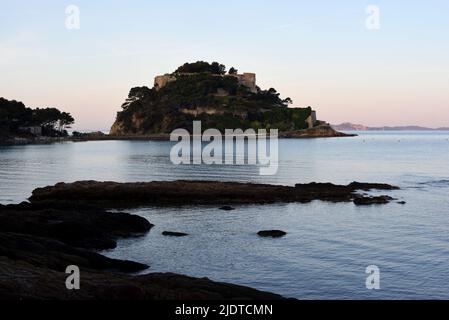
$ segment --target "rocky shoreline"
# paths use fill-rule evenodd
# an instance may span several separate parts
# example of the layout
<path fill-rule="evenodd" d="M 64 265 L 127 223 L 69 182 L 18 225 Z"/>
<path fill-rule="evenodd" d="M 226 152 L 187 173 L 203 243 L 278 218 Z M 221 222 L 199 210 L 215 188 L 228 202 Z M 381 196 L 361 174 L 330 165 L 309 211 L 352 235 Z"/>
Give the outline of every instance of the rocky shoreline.
<path fill-rule="evenodd" d="M 11 137 L 0 139 L 0 146 L 38 144 L 48 144 L 62 142 L 76 142 L 99 141 L 166 141 L 170 141 L 170 134 L 168 133 L 141 135 L 121 135 L 101 134 L 95 133 L 93 134 L 85 134 L 82 136 L 75 137 L 71 136 L 67 137 Z M 329 125 L 321 125 L 308 129 L 286 132 L 279 132 L 279 139 L 295 139 L 318 138 L 354 137 L 357 134 L 348 134 L 336 131 Z"/>
<path fill-rule="evenodd" d="M 354 137 L 358 134 L 348 134 L 341 132 L 337 131 L 327 124 L 322 124 L 311 128 L 302 130 L 287 132 L 281 132 L 279 135 L 280 138 L 296 139 L 307 138 L 324 138 L 345 137 Z"/>
<path fill-rule="evenodd" d="M 138 236 L 149 231 L 152 226 L 148 221 L 138 216 L 117 212 L 111 213 L 97 207 L 71 205 L 67 207 L 58 202 L 37 203 L 25 203 L 17 205 L 0 206 L 0 300 L 157 300 L 238 299 L 269 300 L 281 299 L 281 296 L 237 285 L 214 282 L 205 278 L 201 279 L 168 273 L 157 273 L 138 276 L 133 276 L 128 273 L 144 270 L 149 267 L 138 262 L 110 259 L 94 251 L 100 249 L 115 248 L 117 238 Z M 75 265 L 80 268 L 81 282 L 81 290 L 68 290 L 64 284 L 69 275 L 64 272 L 69 265 Z"/>
<path fill-rule="evenodd" d="M 70 300 L 141 300 L 245 299 L 266 300 L 282 299 L 281 296 L 237 285 L 214 282 L 205 278 L 201 279 L 167 273 L 159 273 L 136 276 L 128 274 L 144 270 L 149 266 L 137 262 L 107 258 L 95 251 L 114 248 L 119 238 L 140 236 L 150 231 L 153 225 L 142 217 L 122 212 L 111 212 L 104 209 L 148 205 L 176 206 L 185 204 L 210 205 L 257 203 L 327 201 L 362 201 L 364 205 L 376 203 L 368 200 L 373 198 L 358 194 L 359 190 L 394 190 L 398 188 L 387 184 L 353 183 L 345 186 L 325 183 L 298 184 L 294 187 L 226 182 L 187 181 L 128 183 L 82 181 L 69 184 L 63 183 L 35 190 L 28 202 L 15 205 L 0 205 L 0 300 L 39 300 L 43 299 Z M 65 272 L 68 265 L 77 265 L 81 271 L 81 290 L 66 290 L 65 281 L 68 276 Z M 277 230 L 259 231 L 259 236 L 280 237 L 287 233 Z M 180 233 L 166 232 L 170 236 L 180 236 Z"/>
<path fill-rule="evenodd" d="M 347 137 L 351 137 L 358 136 L 355 134 L 348 134 L 336 131 L 330 125 L 322 124 L 315 127 L 307 129 L 294 131 L 283 132 L 279 132 L 279 139 L 293 139 L 316 138 L 328 138 Z M 170 141 L 170 133 L 162 133 L 160 134 L 136 135 L 131 134 L 119 135 L 110 134 L 108 135 L 97 135 L 89 136 L 81 138 L 70 138 L 71 141 L 94 141 L 117 140 L 137 140 L 146 141 Z"/>

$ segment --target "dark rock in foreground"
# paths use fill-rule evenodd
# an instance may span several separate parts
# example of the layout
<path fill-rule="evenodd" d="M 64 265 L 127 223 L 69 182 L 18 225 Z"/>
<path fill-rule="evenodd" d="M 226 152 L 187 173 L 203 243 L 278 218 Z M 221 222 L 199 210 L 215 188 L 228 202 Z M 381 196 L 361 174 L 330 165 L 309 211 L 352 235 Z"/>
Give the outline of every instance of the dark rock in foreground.
<path fill-rule="evenodd" d="M 24 203 L 17 205 L 0 206 L 0 231 L 31 235 L 61 241 L 69 245 L 82 248 L 95 249 L 111 249 L 116 247 L 116 239 L 144 233 L 148 232 L 153 225 L 144 218 L 126 213 L 117 212 L 112 214 L 102 209 L 93 207 L 74 205 L 65 205 L 58 202 L 52 203 L 50 202 L 36 204 Z"/>
<path fill-rule="evenodd" d="M 0 206 L 0 256 L 26 261 L 38 267 L 47 268 L 63 272 L 68 265 L 76 265 L 82 268 L 97 270 L 114 270 L 122 272 L 133 272 L 146 269 L 148 266 L 136 262 L 111 259 L 89 250 L 98 250 L 116 248 L 116 239 L 142 234 L 148 232 L 152 226 L 147 220 L 141 217 L 125 213 L 109 213 L 102 209 L 74 205 L 69 207 L 63 207 L 59 204 L 44 203 L 38 204 L 23 203 L 18 205 Z"/>
<path fill-rule="evenodd" d="M 34 190 L 29 200 L 34 203 L 45 201 L 72 203 L 80 203 L 110 207 L 130 207 L 144 205 L 174 206 L 183 205 L 213 205 L 220 204 L 227 205 L 232 204 L 275 203 L 300 202 L 304 203 L 316 200 L 336 202 L 349 202 L 360 197 L 357 190 L 394 190 L 399 188 L 386 184 L 359 183 L 355 182 L 348 185 L 337 185 L 330 183 L 320 183 L 298 184 L 294 187 L 274 185 L 228 182 L 200 181 L 162 181 L 135 183 L 102 182 L 90 181 L 81 181 L 73 183 L 59 183 L 55 185 Z"/>
<path fill-rule="evenodd" d="M 188 234 L 179 232 L 164 231 L 163 233 L 162 231 L 162 235 L 166 236 L 179 237 L 183 237 L 188 236 Z"/>
<path fill-rule="evenodd" d="M 60 272 L 64 272 L 67 266 L 72 265 L 76 265 L 83 270 L 111 271 L 124 272 L 134 272 L 141 271 L 149 267 L 148 266 L 137 262 L 112 259 L 95 252 L 70 246 L 63 242 L 51 239 L 24 234 L 11 233 L 7 232 L 0 232 L 0 256 L 17 261 L 22 261 L 26 262 L 34 267 L 43 268 Z"/>
<path fill-rule="evenodd" d="M 140 217 L 124 213 L 113 213 L 100 209 L 73 203 L 69 206 L 63 202 L 42 202 L 37 204 L 24 203 L 19 205 L 0 206 L 0 300 L 110 300 L 215 299 L 254 299 L 261 300 L 282 299 L 279 295 L 263 292 L 249 288 L 230 284 L 218 283 L 205 279 L 199 279 L 173 274 L 151 274 L 140 276 L 131 276 L 124 273 L 140 271 L 149 267 L 137 262 L 112 259 L 90 250 L 115 247 L 117 238 L 135 236 L 149 231 L 152 226 L 148 221 Z M 80 270 L 80 290 L 66 290 L 65 281 L 69 275 L 64 272 L 69 265 L 77 265 Z"/>
<path fill-rule="evenodd" d="M 264 231 L 259 231 L 258 234 L 259 236 L 264 237 L 270 237 L 277 238 L 282 237 L 286 235 L 287 235 L 287 233 L 283 231 L 279 230 L 266 230 Z"/>
<path fill-rule="evenodd" d="M 65 283 L 67 274 L 49 269 L 34 266 L 25 261 L 0 256 L 0 300 L 97 300 L 211 300 L 274 300 L 283 299 L 279 295 L 263 292 L 243 286 L 214 282 L 204 278 L 202 279 L 167 273 L 157 273 L 139 276 L 131 276 L 123 274 L 81 270 L 80 290 L 66 290 Z"/>

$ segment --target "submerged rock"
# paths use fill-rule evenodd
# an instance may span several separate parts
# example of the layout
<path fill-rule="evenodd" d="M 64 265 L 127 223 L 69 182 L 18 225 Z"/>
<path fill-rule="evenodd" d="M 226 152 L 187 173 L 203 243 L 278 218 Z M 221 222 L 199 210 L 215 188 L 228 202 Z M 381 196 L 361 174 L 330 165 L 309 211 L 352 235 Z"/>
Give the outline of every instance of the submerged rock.
<path fill-rule="evenodd" d="M 353 200 L 354 204 L 359 205 L 357 206 L 366 205 L 382 204 L 386 204 L 388 203 L 392 200 L 394 200 L 395 199 L 389 196 L 383 195 L 382 196 L 368 197 L 360 197 Z"/>
<path fill-rule="evenodd" d="M 235 208 L 231 206 L 223 206 L 219 208 L 220 210 L 227 211 L 231 211 L 235 210 Z"/>
<path fill-rule="evenodd" d="M 166 236 L 179 237 L 184 237 L 189 235 L 187 233 L 175 232 L 168 231 L 164 231 L 163 233 L 162 231 L 162 235 Z"/>
<path fill-rule="evenodd" d="M 279 230 L 266 230 L 262 231 L 259 231 L 257 234 L 262 237 L 270 237 L 277 238 L 282 237 L 286 235 L 287 235 L 287 233 L 283 231 Z"/>

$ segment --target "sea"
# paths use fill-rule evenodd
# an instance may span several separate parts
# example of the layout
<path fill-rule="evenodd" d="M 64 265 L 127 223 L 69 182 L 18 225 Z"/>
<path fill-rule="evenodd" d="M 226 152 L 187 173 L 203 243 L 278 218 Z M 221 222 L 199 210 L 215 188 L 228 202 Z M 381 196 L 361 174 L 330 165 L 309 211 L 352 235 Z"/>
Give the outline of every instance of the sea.
<path fill-rule="evenodd" d="M 155 225 L 149 233 L 143 236 L 119 240 L 117 248 L 100 252 L 110 257 L 134 260 L 151 266 L 146 272 L 171 272 L 248 286 L 298 299 L 449 299 L 449 131 L 370 131 L 357 133 L 358 137 L 311 139 L 279 139 L 279 169 L 276 175 L 262 176 L 257 165 L 174 165 L 168 156 L 174 143 L 167 141 L 103 141 L 71 142 L 42 145 L 0 146 L 0 204 L 25 202 L 35 188 L 62 182 L 89 180 L 128 182 L 166 180 L 211 180 L 292 185 L 296 183 L 327 182 L 346 184 L 353 181 L 387 183 L 401 187 L 396 191 L 371 192 L 371 194 L 386 194 L 398 199 L 386 205 L 356 206 L 352 203 L 332 203 L 319 201 L 303 204 L 238 205 L 234 211 L 221 211 L 218 206 L 185 206 L 173 208 L 144 207 L 124 210 L 146 218 Z M 271 229 L 283 230 L 288 234 L 281 238 L 260 238 L 256 232 Z M 188 233 L 188 237 L 176 238 L 162 236 L 163 230 Z"/>

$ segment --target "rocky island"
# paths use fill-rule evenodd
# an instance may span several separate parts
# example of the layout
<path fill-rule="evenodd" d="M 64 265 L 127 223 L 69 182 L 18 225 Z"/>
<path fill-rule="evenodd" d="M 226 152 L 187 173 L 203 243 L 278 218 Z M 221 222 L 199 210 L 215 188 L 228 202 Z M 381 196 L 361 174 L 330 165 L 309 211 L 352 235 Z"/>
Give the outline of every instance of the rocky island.
<path fill-rule="evenodd" d="M 216 62 L 210 63 L 202 61 L 192 63 L 186 63 L 171 73 L 154 77 L 154 88 L 142 87 L 132 88 L 127 99 L 118 113 L 116 120 L 111 129 L 109 138 L 142 138 L 167 139 L 169 134 L 174 130 L 180 128 L 191 130 L 193 121 L 201 121 L 203 129 L 215 128 L 223 132 L 226 129 L 279 129 L 280 137 L 289 138 L 326 137 L 340 137 L 346 135 L 331 128 L 327 123 L 317 120 L 316 113 L 311 107 L 299 108 L 289 107 L 294 102 L 289 98 L 282 99 L 277 91 L 273 88 L 266 90 L 261 89 L 256 83 L 256 73 L 239 73 L 234 67 L 227 71 L 225 66 Z"/>

